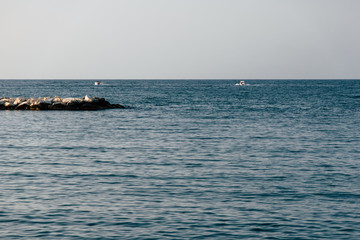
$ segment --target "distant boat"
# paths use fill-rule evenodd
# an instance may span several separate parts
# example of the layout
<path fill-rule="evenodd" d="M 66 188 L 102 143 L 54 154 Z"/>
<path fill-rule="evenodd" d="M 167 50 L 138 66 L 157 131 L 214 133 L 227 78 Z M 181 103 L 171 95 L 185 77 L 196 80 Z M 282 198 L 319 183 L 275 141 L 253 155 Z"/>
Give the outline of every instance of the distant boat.
<path fill-rule="evenodd" d="M 240 82 L 235 84 L 235 85 L 240 86 L 246 85 L 245 84 L 245 82 L 244 81 L 240 81 Z"/>
<path fill-rule="evenodd" d="M 103 83 L 99 81 L 98 81 L 94 82 L 94 84 L 95 86 L 100 85 Z"/>

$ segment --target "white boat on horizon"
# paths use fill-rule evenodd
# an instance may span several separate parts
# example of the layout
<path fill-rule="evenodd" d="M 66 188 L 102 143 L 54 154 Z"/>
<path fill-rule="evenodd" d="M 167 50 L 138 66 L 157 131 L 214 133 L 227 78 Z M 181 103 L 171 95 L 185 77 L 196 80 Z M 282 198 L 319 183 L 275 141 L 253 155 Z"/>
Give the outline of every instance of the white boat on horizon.
<path fill-rule="evenodd" d="M 235 84 L 235 85 L 240 86 L 246 85 L 245 84 L 245 82 L 244 81 L 240 81 L 240 82 Z"/>
<path fill-rule="evenodd" d="M 94 84 L 95 86 L 100 85 L 103 83 L 99 81 L 95 81 Z"/>

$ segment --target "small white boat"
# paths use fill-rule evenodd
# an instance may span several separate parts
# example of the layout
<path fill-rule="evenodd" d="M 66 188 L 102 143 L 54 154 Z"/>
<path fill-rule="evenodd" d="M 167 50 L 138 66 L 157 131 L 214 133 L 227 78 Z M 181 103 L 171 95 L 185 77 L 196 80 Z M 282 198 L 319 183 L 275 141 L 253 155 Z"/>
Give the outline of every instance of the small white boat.
<path fill-rule="evenodd" d="M 100 85 L 103 83 L 99 81 L 98 81 L 94 82 L 94 84 L 95 86 Z"/>
<path fill-rule="evenodd" d="M 240 82 L 235 84 L 235 85 L 240 86 L 246 85 L 245 84 L 245 82 L 244 81 L 240 81 Z"/>

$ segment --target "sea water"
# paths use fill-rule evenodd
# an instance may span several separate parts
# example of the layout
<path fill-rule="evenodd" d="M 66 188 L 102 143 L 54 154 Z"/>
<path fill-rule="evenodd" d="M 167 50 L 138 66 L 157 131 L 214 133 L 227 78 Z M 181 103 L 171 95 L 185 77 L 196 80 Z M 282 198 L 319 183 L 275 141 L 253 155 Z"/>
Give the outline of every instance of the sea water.
<path fill-rule="evenodd" d="M 360 80 L 247 80 L 245 86 L 236 86 L 237 80 L 103 80 L 103 85 L 95 86 L 91 80 L 0 80 L 0 97 L 44 97 L 49 96 L 72 97 L 92 96 L 105 98 L 112 103 L 127 105 L 128 109 L 117 109 L 98 111 L 0 111 L 0 239 L 322 239 L 360 239 Z"/>

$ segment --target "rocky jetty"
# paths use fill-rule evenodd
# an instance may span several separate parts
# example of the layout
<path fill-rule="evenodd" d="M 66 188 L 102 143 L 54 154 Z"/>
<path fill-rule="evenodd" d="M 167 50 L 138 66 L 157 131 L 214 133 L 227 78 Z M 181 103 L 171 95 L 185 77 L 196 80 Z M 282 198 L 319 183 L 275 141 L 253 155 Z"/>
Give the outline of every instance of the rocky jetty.
<path fill-rule="evenodd" d="M 80 98 L 69 98 L 51 97 L 29 98 L 24 98 L 20 97 L 14 98 L 0 98 L 0 110 L 98 110 L 120 108 L 126 108 L 119 104 L 111 104 L 103 98 L 84 96 L 86 97 Z"/>

